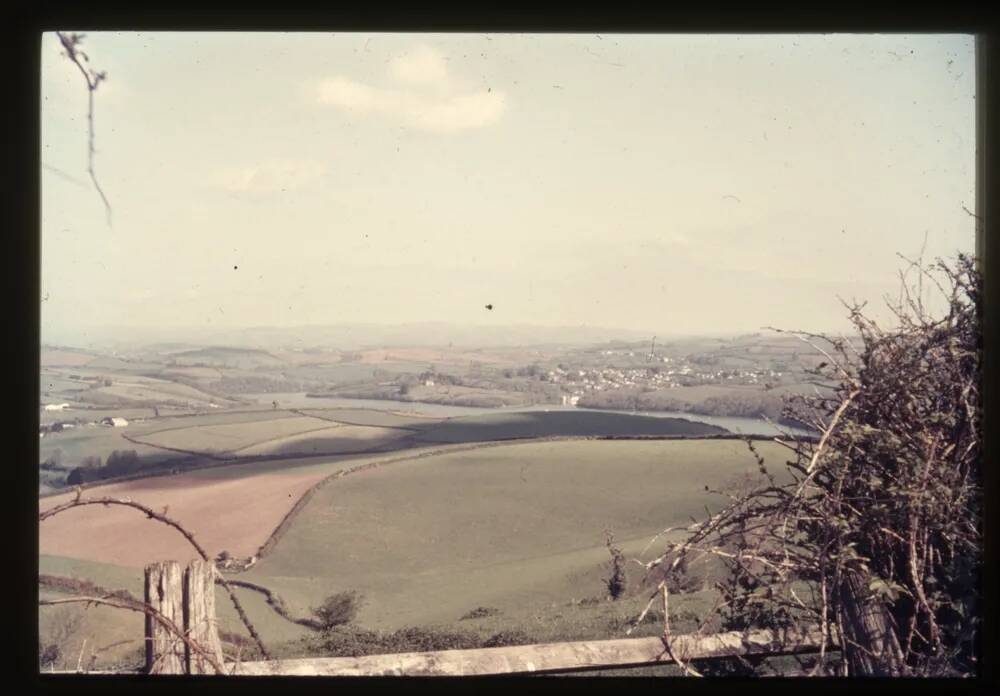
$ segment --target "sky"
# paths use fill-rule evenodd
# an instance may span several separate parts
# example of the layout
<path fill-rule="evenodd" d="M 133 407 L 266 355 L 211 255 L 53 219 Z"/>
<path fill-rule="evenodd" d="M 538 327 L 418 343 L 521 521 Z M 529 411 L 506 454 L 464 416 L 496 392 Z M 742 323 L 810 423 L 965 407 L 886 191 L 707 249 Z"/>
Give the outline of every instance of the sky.
<path fill-rule="evenodd" d="M 87 88 L 52 32 L 42 39 L 42 340 L 80 345 L 101 332 L 255 327 L 444 321 L 465 325 L 596 326 L 684 335 L 749 332 L 765 326 L 835 332 L 847 327 L 842 299 L 868 300 L 877 318 L 885 295 L 897 295 L 902 255 L 949 258 L 974 249 L 974 208 L 974 39 L 966 35 L 595 35 L 561 34 L 161 33 L 94 32 L 82 41 L 91 66 L 108 74 L 95 93 L 95 171 L 112 207 L 110 225 L 87 173 Z"/>

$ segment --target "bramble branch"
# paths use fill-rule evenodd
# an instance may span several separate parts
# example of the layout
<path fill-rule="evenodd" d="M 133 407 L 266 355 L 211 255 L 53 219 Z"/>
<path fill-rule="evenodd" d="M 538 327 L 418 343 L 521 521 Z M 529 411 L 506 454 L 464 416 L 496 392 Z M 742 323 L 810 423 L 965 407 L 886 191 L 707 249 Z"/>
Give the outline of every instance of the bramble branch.
<path fill-rule="evenodd" d="M 56 32 L 64 51 L 63 55 L 76 65 L 84 78 L 88 89 L 88 172 L 92 182 L 104 205 L 108 224 L 110 227 L 112 210 L 110 204 L 97 179 L 94 166 L 95 149 L 94 144 L 95 131 L 94 126 L 94 95 L 100 83 L 108 78 L 105 71 L 98 72 L 84 67 L 83 63 L 89 63 L 89 57 L 79 47 L 84 37 L 83 34 Z"/>
<path fill-rule="evenodd" d="M 156 520 L 173 528 L 182 534 L 194 548 L 203 560 L 212 562 L 207 553 L 194 537 L 192 533 L 187 530 L 177 521 L 142 504 L 126 499 L 119 499 L 108 497 L 95 498 L 91 499 L 81 498 L 78 490 L 77 498 L 39 513 L 39 523 L 55 515 L 70 509 L 90 505 L 117 505 L 136 509 L 146 514 L 148 518 Z M 247 616 L 233 589 L 228 582 L 220 573 L 216 572 L 216 582 L 225 588 L 241 620 L 252 636 L 265 659 L 269 659 L 269 654 L 255 628 Z"/>

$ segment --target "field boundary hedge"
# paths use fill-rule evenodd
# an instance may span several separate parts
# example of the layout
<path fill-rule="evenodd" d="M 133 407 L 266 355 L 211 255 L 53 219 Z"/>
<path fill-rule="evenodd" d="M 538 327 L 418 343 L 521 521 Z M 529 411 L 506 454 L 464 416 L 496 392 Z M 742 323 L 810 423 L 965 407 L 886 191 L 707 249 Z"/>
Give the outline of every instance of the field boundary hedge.
<path fill-rule="evenodd" d="M 125 589 L 111 590 L 85 579 L 39 573 L 38 577 L 39 585 L 61 592 L 89 596 L 103 596 L 118 597 L 138 602 L 143 601 Z"/>
<path fill-rule="evenodd" d="M 295 617 L 291 615 L 283 598 L 277 593 L 263 586 L 244 580 L 232 579 L 228 581 L 230 585 L 258 592 L 264 595 L 269 606 L 271 606 L 275 612 L 290 622 L 318 631 L 323 629 L 322 624 L 316 619 L 308 617 Z"/>
<path fill-rule="evenodd" d="M 112 590 L 85 579 L 80 578 L 47 574 L 38 574 L 39 585 L 59 592 L 84 596 L 115 597 L 142 603 L 142 600 L 125 589 L 118 589 Z M 287 604 L 281 596 L 272 590 L 260 585 L 246 581 L 233 579 L 228 581 L 230 585 L 258 592 L 265 595 L 267 603 L 278 614 L 290 622 L 315 630 L 321 630 L 322 626 L 319 621 L 308 617 L 292 617 L 287 608 Z M 231 634 L 248 642 L 249 638 L 235 634 Z"/>
<path fill-rule="evenodd" d="M 416 427 L 381 425 L 375 425 L 368 423 L 353 423 L 349 421 L 328 419 L 322 416 L 304 412 L 298 409 L 290 409 L 291 412 L 307 417 L 316 418 L 327 422 L 360 427 L 377 427 L 381 428 L 403 430 L 411 432 L 422 432 L 421 428 Z M 345 408 L 344 410 L 364 410 L 362 409 L 349 409 Z M 434 420 L 448 420 L 446 418 Z M 336 410 L 334 409 L 322 409 L 325 410 Z"/>

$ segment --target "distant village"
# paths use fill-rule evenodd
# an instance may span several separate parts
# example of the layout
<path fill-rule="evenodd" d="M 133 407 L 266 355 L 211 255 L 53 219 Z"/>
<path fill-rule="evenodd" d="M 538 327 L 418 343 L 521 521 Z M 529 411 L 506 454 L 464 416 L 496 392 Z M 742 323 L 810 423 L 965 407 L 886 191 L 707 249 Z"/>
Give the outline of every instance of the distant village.
<path fill-rule="evenodd" d="M 610 367 L 583 369 L 566 369 L 559 367 L 548 371 L 546 381 L 562 385 L 570 393 L 563 396 L 563 405 L 576 405 L 580 397 L 589 392 L 625 389 L 660 389 L 705 384 L 750 385 L 763 385 L 781 380 L 785 372 L 777 370 L 762 368 L 744 368 L 705 370 L 696 368 L 667 357 L 657 357 L 658 362 L 671 367 L 656 365 L 649 367 Z M 601 355 L 610 355 L 613 351 L 603 351 Z"/>

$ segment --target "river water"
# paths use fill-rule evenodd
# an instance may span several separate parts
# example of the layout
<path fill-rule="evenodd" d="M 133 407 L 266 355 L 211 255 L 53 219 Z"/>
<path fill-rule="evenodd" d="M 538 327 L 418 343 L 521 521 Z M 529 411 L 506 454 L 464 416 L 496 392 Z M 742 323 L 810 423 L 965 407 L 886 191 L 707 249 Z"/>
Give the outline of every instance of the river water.
<path fill-rule="evenodd" d="M 268 405 L 276 400 L 281 408 L 353 408 L 403 412 L 435 417 L 453 417 L 501 413 L 535 412 L 542 411 L 577 411 L 581 412 L 602 411 L 601 409 L 583 409 L 573 406 L 551 405 L 539 405 L 524 407 L 486 408 L 435 404 L 422 402 L 324 397 L 309 397 L 304 393 L 274 393 L 270 394 L 249 394 L 243 395 Z M 765 420 L 756 418 L 711 416 L 684 412 L 646 411 L 630 412 L 603 410 L 612 413 L 626 413 L 643 416 L 686 419 L 718 426 L 738 434 L 771 436 L 784 434 L 807 435 L 808 431 L 782 426 L 780 430 Z"/>

